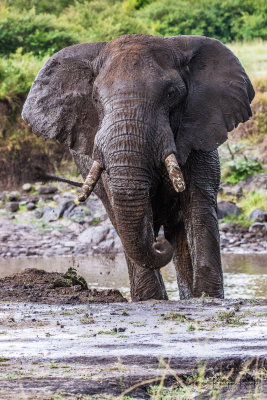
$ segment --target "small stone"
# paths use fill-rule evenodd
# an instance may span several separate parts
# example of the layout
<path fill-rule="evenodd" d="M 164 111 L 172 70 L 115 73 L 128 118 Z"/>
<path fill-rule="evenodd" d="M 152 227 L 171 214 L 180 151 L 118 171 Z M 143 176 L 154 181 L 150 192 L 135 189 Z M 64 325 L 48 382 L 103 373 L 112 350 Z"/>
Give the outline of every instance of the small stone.
<path fill-rule="evenodd" d="M 55 209 L 56 214 L 57 212 L 58 218 L 61 218 L 66 210 L 70 208 L 71 206 L 75 205 L 73 201 L 71 200 L 61 199 L 63 200 L 60 200 L 58 205 Z"/>
<path fill-rule="evenodd" d="M 30 192 L 32 187 L 33 186 L 29 183 L 26 183 L 22 186 L 22 190 L 25 192 Z"/>
<path fill-rule="evenodd" d="M 17 202 L 10 202 L 6 204 L 6 209 L 11 212 L 17 212 L 19 209 L 19 203 Z"/>
<path fill-rule="evenodd" d="M 41 194 L 52 194 L 56 192 L 57 190 L 57 188 L 53 186 L 41 186 L 38 188 L 38 192 Z"/>
<path fill-rule="evenodd" d="M 77 243 L 74 241 L 67 241 L 63 243 L 65 244 L 64 245 L 67 247 L 72 247 L 70 248 L 76 247 Z"/>
<path fill-rule="evenodd" d="M 30 203 L 30 202 L 33 203 L 38 203 L 39 199 L 39 197 L 37 196 L 31 196 L 29 197 L 27 202 Z"/>
<path fill-rule="evenodd" d="M 34 214 L 35 218 L 39 219 L 42 218 L 43 214 L 43 210 L 39 209 L 36 209 L 34 212 Z"/>
<path fill-rule="evenodd" d="M 11 192 L 9 196 L 9 201 L 11 202 L 15 202 L 19 201 L 20 197 L 20 193 L 16 191 L 12 192 Z"/>
<path fill-rule="evenodd" d="M 6 198 L 6 194 L 4 193 L 0 193 L 0 201 L 5 202 Z"/>
<path fill-rule="evenodd" d="M 249 232 L 257 234 L 261 234 L 261 236 L 267 234 L 267 223 L 261 223 L 257 222 L 250 226 L 249 231 Z"/>
<path fill-rule="evenodd" d="M 32 211 L 32 210 L 36 209 L 36 205 L 33 203 L 31 202 L 26 205 L 28 211 Z"/>
<path fill-rule="evenodd" d="M 255 209 L 250 213 L 249 217 L 252 221 L 259 222 L 267 222 L 267 212 L 265 210 L 258 208 L 256 209 Z"/>
<path fill-rule="evenodd" d="M 221 223 L 220 226 L 220 230 L 223 232 L 233 232 L 235 229 L 234 224 L 230 223 Z"/>
<path fill-rule="evenodd" d="M 48 206 L 44 208 L 43 213 L 42 219 L 46 222 L 50 222 L 55 221 L 58 219 L 58 215 L 57 214 L 53 208 L 49 206 Z"/>
<path fill-rule="evenodd" d="M 97 245 L 98 244 L 105 239 L 109 231 L 109 228 L 101 226 L 96 226 L 98 227 L 90 227 L 85 230 L 78 236 L 78 240 L 82 243 L 85 243 Z"/>

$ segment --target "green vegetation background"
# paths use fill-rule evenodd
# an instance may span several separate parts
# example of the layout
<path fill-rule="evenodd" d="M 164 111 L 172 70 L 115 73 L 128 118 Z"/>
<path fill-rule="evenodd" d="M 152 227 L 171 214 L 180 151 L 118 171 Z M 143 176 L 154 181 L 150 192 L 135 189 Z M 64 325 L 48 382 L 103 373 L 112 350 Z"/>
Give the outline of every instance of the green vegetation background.
<path fill-rule="evenodd" d="M 251 40 L 256 38 L 267 39 L 267 2 L 262 0 L 94 0 L 44 0 L 0 0 L 0 99 L 6 98 L 10 100 L 19 94 L 27 93 L 36 74 L 48 56 L 66 46 L 81 42 L 94 41 L 108 41 L 120 35 L 130 33 L 145 33 L 162 36 L 168 36 L 182 34 L 205 35 L 219 39 L 224 42 Z"/>

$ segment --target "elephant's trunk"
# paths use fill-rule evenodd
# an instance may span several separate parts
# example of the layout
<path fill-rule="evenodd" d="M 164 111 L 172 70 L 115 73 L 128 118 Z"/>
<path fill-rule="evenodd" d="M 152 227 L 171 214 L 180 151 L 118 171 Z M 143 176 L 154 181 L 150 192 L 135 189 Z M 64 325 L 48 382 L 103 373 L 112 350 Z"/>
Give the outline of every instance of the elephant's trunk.
<path fill-rule="evenodd" d="M 166 265 L 171 260 L 173 253 L 172 247 L 166 239 L 162 238 L 155 240 L 151 207 L 148 190 L 148 186 L 144 181 L 140 186 L 140 179 L 136 174 L 136 170 L 128 168 L 129 179 L 120 178 L 119 180 L 115 177 L 111 178 L 112 191 L 113 197 L 113 205 L 118 231 L 126 254 L 135 262 L 151 269 L 158 269 Z M 120 187 L 116 187 L 119 182 Z M 131 184 L 129 188 L 129 180 Z"/>
<path fill-rule="evenodd" d="M 157 269 L 166 265 L 172 259 L 173 249 L 169 242 L 165 238 L 156 239 L 154 235 L 152 210 L 149 195 L 156 163 L 155 156 L 155 143 L 153 143 L 153 133 L 156 129 L 151 132 L 149 125 L 138 115 L 139 118 L 135 120 L 132 115 L 120 115 L 119 119 L 117 113 L 113 111 L 113 119 L 106 122 L 104 127 L 106 128 L 102 143 L 99 143 L 104 154 L 105 164 L 109 177 L 109 182 L 117 228 L 126 254 L 135 262 L 149 268 Z"/>

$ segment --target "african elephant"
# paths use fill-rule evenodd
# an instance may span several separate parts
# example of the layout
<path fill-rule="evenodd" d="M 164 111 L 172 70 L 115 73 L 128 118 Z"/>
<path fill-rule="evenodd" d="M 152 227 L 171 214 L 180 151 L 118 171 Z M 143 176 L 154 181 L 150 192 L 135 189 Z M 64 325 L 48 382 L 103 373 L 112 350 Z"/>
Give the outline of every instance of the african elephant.
<path fill-rule="evenodd" d="M 201 296 L 203 292 L 207 295 L 220 298 L 224 297 L 217 216 L 217 195 L 220 179 L 220 166 L 217 149 L 227 138 L 227 133 L 251 116 L 250 103 L 255 95 L 252 84 L 238 60 L 231 51 L 218 40 L 200 36 L 177 36 L 165 38 L 143 35 L 124 35 L 107 43 L 103 42 L 79 44 L 63 49 L 51 57 L 40 71 L 31 89 L 23 109 L 23 118 L 37 135 L 67 143 L 75 161 L 86 182 L 80 197 L 83 201 L 92 189 L 102 201 L 112 222 L 120 237 L 124 248 L 129 272 L 132 300 L 168 299 L 160 271 L 172 258 L 176 267 L 179 290 L 181 299 Z M 161 226 L 164 230 L 164 237 L 157 238 Z"/>

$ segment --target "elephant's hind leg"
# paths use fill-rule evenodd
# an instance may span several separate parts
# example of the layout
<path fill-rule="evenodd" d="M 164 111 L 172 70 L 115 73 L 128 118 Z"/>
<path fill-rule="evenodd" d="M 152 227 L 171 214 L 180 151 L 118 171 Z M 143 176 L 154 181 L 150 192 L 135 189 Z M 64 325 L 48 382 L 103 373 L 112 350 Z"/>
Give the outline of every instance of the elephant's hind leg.
<path fill-rule="evenodd" d="M 151 299 L 162 300 L 169 300 L 166 292 L 164 283 L 161 275 L 160 270 L 150 270 L 146 268 L 140 266 L 133 262 L 125 255 L 128 267 L 129 277 L 130 281 L 131 297 L 132 301 L 142 301 Z"/>
<path fill-rule="evenodd" d="M 190 254 L 188 246 L 186 234 L 183 222 L 181 222 L 177 227 L 175 231 L 173 243 L 174 248 L 174 252 L 173 261 L 175 265 L 178 285 L 179 291 L 180 299 L 187 299 L 193 297 L 193 268 Z"/>

